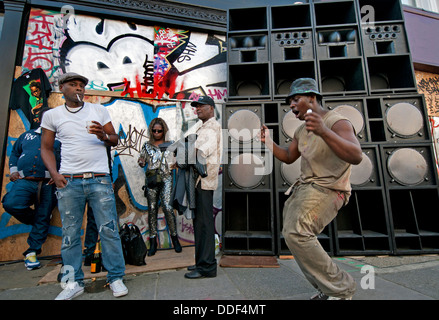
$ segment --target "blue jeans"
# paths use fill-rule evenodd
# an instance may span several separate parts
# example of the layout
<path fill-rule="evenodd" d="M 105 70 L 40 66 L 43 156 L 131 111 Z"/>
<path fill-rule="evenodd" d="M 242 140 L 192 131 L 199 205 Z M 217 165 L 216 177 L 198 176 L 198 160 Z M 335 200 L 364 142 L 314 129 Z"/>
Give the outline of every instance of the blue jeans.
<path fill-rule="evenodd" d="M 95 219 L 93 213 L 93 211 L 89 204 L 87 212 L 87 220 L 85 237 L 84 242 L 84 255 L 87 256 L 92 256 L 95 250 L 96 245 L 98 241 L 98 232 Z"/>
<path fill-rule="evenodd" d="M 93 211 L 93 213 L 98 229 L 102 247 L 102 255 L 103 263 L 108 272 L 107 279 L 109 283 L 122 278 L 125 271 L 125 263 L 119 233 L 119 227 L 117 221 L 117 216 L 115 199 L 110 176 L 107 175 L 102 177 L 96 177 L 88 179 L 76 178 L 66 178 L 68 184 L 63 188 L 57 188 L 56 194 L 58 199 L 58 207 L 61 215 L 63 235 L 61 250 L 63 265 L 72 267 L 74 271 L 74 280 L 82 284 L 84 277 L 82 269 L 82 246 L 80 236 L 86 202 L 88 202 Z"/>
<path fill-rule="evenodd" d="M 36 252 L 37 255 L 41 252 L 41 248 L 47 238 L 48 232 L 50 225 L 51 214 L 56 204 L 55 190 L 54 185 L 47 185 L 47 181 L 33 181 L 22 179 L 15 180 L 11 189 L 2 199 L 4 210 L 24 224 L 33 225 L 27 240 L 29 247 L 23 254 L 24 255 L 30 252 Z M 39 183 L 41 183 L 41 189 L 38 193 Z M 30 207 L 31 205 L 35 205 L 35 210 Z M 39 202 L 38 200 L 39 193 Z"/>

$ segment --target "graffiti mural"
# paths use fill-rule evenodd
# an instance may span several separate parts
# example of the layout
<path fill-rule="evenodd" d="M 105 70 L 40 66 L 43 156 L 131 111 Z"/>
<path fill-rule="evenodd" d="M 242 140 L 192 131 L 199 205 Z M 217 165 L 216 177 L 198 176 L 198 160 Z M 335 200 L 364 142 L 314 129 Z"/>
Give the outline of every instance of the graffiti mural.
<path fill-rule="evenodd" d="M 439 75 L 420 71 L 416 71 L 416 76 L 418 91 L 419 93 L 424 94 L 425 99 L 429 116 L 435 116 L 435 117 L 439 116 Z"/>
<path fill-rule="evenodd" d="M 87 101 L 104 105 L 110 113 L 114 127 L 119 134 L 119 143 L 112 151 L 112 172 L 120 223 L 131 222 L 139 226 L 145 239 L 148 240 L 147 202 L 142 189 L 144 182 L 143 169 L 136 164 L 140 149 L 147 138 L 147 128 L 152 118 L 161 117 L 168 123 L 172 140 L 178 139 L 197 122 L 197 117 L 189 102 L 203 95 L 210 95 L 217 104 L 217 118 L 221 117 L 220 106 L 227 94 L 226 85 L 226 48 L 224 36 L 208 33 L 195 32 L 160 26 L 141 25 L 127 21 L 112 20 L 83 15 L 70 14 L 32 8 L 30 14 L 24 47 L 21 73 L 38 68 L 43 69 L 53 89 L 51 108 L 61 104 L 63 100 L 58 88 L 58 79 L 61 74 L 68 72 L 80 73 L 90 79 L 86 89 Z M 2 247 L 18 245 L 10 238 L 30 231 L 5 212 L 0 212 L 0 241 Z M 29 125 L 26 118 L 17 110 L 21 124 L 11 122 L 8 137 L 8 146 L 12 144 L 21 132 Z M 193 242 L 192 222 L 178 216 L 179 237 L 188 244 Z M 159 214 L 160 243 L 162 248 L 170 247 L 170 239 L 163 214 Z M 221 186 L 215 196 L 216 231 L 221 233 Z M 0 252 L 0 260 L 21 259 L 21 251 L 9 250 L 15 254 Z M 5 173 L 2 194 L 6 191 L 9 180 L 8 174 L 9 170 L 5 168 Z M 59 224 L 51 229 L 51 235 L 60 237 Z M 58 248 L 43 250 L 44 255 L 58 254 Z M 21 127 L 17 130 L 11 127 Z"/>

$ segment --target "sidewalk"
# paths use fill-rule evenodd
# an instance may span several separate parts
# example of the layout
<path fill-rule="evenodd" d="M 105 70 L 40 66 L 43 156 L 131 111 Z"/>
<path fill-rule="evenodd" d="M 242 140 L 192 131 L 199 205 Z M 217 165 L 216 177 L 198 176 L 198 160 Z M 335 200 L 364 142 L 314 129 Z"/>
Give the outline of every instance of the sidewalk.
<path fill-rule="evenodd" d="M 85 293 L 74 300 L 186 300 L 302 300 L 307 300 L 316 292 L 306 280 L 292 257 L 277 258 L 277 266 L 252 268 L 218 267 L 218 274 L 216 278 L 207 278 L 191 280 L 184 278 L 187 266 L 193 264 L 193 247 L 185 247 L 180 255 L 171 250 L 159 250 L 154 257 L 147 257 L 147 265 L 142 267 L 127 266 L 125 282 L 130 294 L 121 298 L 114 298 L 110 289 L 105 286 L 105 274 L 94 275 L 89 273 L 89 267 L 83 267 L 86 274 L 86 284 Z M 417 256 L 351 257 L 333 257 L 334 261 L 353 276 L 357 283 L 357 291 L 352 300 L 439 300 L 439 255 L 423 255 Z M 62 289 L 55 279 L 61 266 L 52 260 L 40 260 L 43 267 L 37 270 L 27 271 L 23 262 L 8 264 L 0 264 L 0 300 L 53 300 Z M 217 258 L 221 264 L 221 254 Z"/>

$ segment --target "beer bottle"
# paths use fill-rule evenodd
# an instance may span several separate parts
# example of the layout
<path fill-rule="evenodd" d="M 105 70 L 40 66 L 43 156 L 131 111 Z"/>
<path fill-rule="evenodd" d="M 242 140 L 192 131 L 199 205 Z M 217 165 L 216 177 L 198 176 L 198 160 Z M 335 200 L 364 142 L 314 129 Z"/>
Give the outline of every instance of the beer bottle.
<path fill-rule="evenodd" d="M 101 267 L 102 263 L 101 262 L 101 257 L 100 244 L 99 241 L 96 245 L 91 264 L 91 273 L 97 273 L 101 272 Z"/>

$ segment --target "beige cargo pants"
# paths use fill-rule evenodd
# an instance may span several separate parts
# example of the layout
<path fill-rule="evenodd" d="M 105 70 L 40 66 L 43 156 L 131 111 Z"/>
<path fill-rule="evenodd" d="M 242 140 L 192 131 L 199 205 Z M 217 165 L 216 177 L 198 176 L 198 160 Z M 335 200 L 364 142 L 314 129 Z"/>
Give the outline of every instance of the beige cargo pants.
<path fill-rule="evenodd" d="M 285 203 L 283 211 L 283 228 L 282 232 L 288 247 L 308 281 L 317 289 L 329 296 L 341 298 L 350 298 L 354 293 L 356 289 L 356 284 L 353 278 L 346 272 L 338 267 L 320 244 L 317 237 L 323 230 L 336 216 L 339 210 L 343 205 L 345 201 L 345 194 L 321 187 L 313 183 L 311 184 L 301 184 L 294 186 L 292 194 Z"/>

